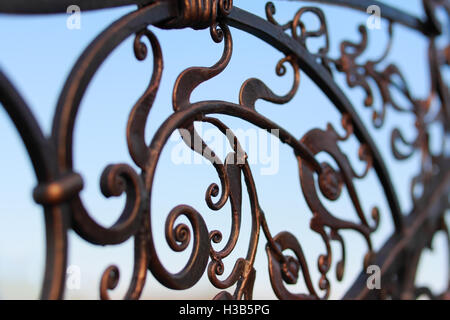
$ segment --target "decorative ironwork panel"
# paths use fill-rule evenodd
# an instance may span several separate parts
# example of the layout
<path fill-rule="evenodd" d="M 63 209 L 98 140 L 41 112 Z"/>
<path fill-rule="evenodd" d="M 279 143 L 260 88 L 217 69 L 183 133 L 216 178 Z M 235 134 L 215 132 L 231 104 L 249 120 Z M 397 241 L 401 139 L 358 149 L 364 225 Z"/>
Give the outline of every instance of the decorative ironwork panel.
<path fill-rule="evenodd" d="M 94 39 L 81 55 L 66 80 L 55 109 L 51 133 L 46 135 L 21 95 L 4 73 L 0 71 L 0 102 L 15 125 L 27 150 L 38 181 L 32 197 L 44 210 L 46 234 L 46 260 L 41 299 L 58 299 L 64 296 L 68 251 L 68 231 L 73 230 L 84 240 L 95 245 L 117 245 L 134 238 L 134 270 L 125 299 L 140 298 L 149 271 L 165 287 L 178 290 L 189 289 L 206 273 L 212 285 L 222 290 L 214 299 L 251 299 L 256 278 L 255 261 L 258 243 L 265 241 L 271 286 L 279 299 L 327 299 L 333 287 L 330 278 L 331 265 L 335 264 L 337 281 L 344 277 L 346 262 L 346 245 L 341 231 L 349 230 L 362 236 L 366 249 L 359 276 L 345 295 L 345 299 L 414 299 L 423 294 L 431 298 L 450 298 L 450 287 L 440 295 L 433 295 L 428 288 L 416 287 L 415 276 L 422 251 L 429 245 L 437 231 L 449 235 L 444 217 L 449 207 L 450 165 L 447 142 L 450 128 L 450 107 L 449 88 L 442 73 L 450 62 L 450 47 L 441 45 L 449 21 L 439 21 L 437 11 L 450 14 L 450 2 L 446 0 L 423 0 L 424 20 L 377 1 L 319 0 L 314 1 L 364 11 L 375 4 L 389 23 L 387 48 L 379 59 L 360 61 L 368 46 L 368 29 L 359 25 L 360 42 L 342 41 L 339 58 L 330 56 L 331 39 L 325 14 L 319 7 L 307 6 L 298 1 L 298 10 L 289 21 L 278 21 L 274 2 L 265 4 L 266 17 L 260 17 L 236 7 L 231 0 L 148 0 L 46 1 L 0 0 L 0 12 L 6 14 L 54 14 L 64 12 L 74 2 L 84 10 L 97 10 L 133 4 L 138 8 L 113 23 Z M 142 95 L 129 112 L 126 135 L 129 153 L 138 170 L 126 163 L 107 165 L 101 176 L 100 187 L 105 198 L 126 195 L 125 207 L 116 222 L 109 229 L 98 224 L 88 211 L 80 195 L 83 185 L 83 173 L 74 169 L 73 135 L 81 101 L 100 66 L 120 44 L 130 37 L 134 38 L 134 55 L 139 61 L 153 56 L 153 69 L 150 82 Z M 318 258 L 317 263 L 320 279 L 314 279 L 309 271 L 317 261 L 308 261 L 297 238 L 290 232 L 271 233 L 246 154 L 234 133 L 217 115 L 236 117 L 272 133 L 276 130 L 278 139 L 291 148 L 297 161 L 301 190 L 311 213 L 310 228 L 320 236 L 326 249 Z M 171 249 L 179 253 L 191 246 L 190 258 L 182 270 L 174 274 L 165 268 L 154 240 L 151 201 L 156 170 L 163 149 L 173 132 L 179 132 L 187 146 L 207 159 L 215 169 L 220 183 L 212 183 L 206 191 L 205 200 L 210 210 L 217 211 L 229 203 L 231 207 L 231 231 L 228 239 L 224 239 L 221 230 L 209 230 L 202 214 L 190 205 L 178 204 L 168 213 L 165 223 L 165 237 Z M 240 85 L 239 103 L 217 100 L 191 102 L 191 95 L 199 85 L 217 76 L 227 68 L 233 53 L 233 27 L 255 36 L 285 54 L 276 66 L 276 74 L 282 76 L 291 68 L 293 73 L 292 84 L 285 95 L 278 95 L 263 81 L 252 77 Z M 178 76 L 172 92 L 173 112 L 159 127 L 149 143 L 145 138 L 145 129 L 164 71 L 162 50 L 152 28 L 172 30 L 184 28 L 209 29 L 212 41 L 223 44 L 223 55 L 212 67 L 189 67 Z M 373 110 L 373 128 L 383 127 L 389 109 L 415 117 L 416 138 L 409 141 L 397 127 L 391 131 L 391 150 L 398 162 L 420 153 L 422 166 L 410 185 L 413 208 L 409 213 L 402 212 L 385 161 L 351 101 L 332 77 L 343 73 L 349 88 L 361 87 L 365 94 L 364 105 Z M 342 128 L 335 129 L 331 124 L 324 128 L 313 128 L 302 137 L 297 137 L 256 109 L 256 102 L 261 99 L 274 104 L 287 104 L 298 92 L 302 71 L 322 90 L 342 116 Z M 385 60 L 392 48 L 393 31 L 399 24 L 422 35 L 428 42 L 428 63 L 431 82 L 428 97 L 415 97 L 399 67 Z M 365 213 L 354 182 L 365 178 L 369 172 L 374 172 L 382 185 L 395 229 L 380 250 L 375 250 L 372 237 L 381 220 L 378 206 Z M 196 122 L 208 123 L 223 133 L 233 151 L 222 160 L 203 139 L 194 126 Z M 251 216 L 251 232 L 246 256 L 237 259 L 228 277 L 220 279 L 224 272 L 224 259 L 232 254 L 240 235 L 242 214 Z M 322 199 L 337 200 L 346 188 L 356 216 L 343 219 L 327 209 Z M 366 165 L 362 174 L 355 170 L 339 143 L 355 136 L 360 143 L 359 158 Z M 109 299 L 108 291 L 118 286 L 119 269 L 111 265 L 101 276 L 99 291 L 102 299 Z M 441 123 L 445 138 L 439 153 L 430 152 L 430 127 L 433 123 Z M 370 290 L 367 286 L 367 267 L 372 264 L 380 266 L 382 289 Z M 325 44 L 315 52 L 308 50 L 307 40 L 311 38 L 321 38 Z M 304 21 L 304 14 L 314 15 L 320 23 L 320 27 L 312 31 Z M 307 292 L 291 292 L 288 285 L 297 283 L 303 277 Z M 252 212 L 243 212 L 242 203 L 246 191 Z M 317 156 L 320 152 L 329 155 L 334 163 L 320 161 Z M 398 103 L 393 92 L 400 93 L 407 105 Z M 375 104 L 374 94 L 381 95 L 381 108 Z M 331 243 L 338 243 L 341 253 L 333 252 Z M 181 217 L 189 221 L 190 226 L 176 221 Z M 212 244 L 225 244 L 218 252 Z M 424 190 L 419 196 L 415 191 L 419 186 Z M 235 285 L 234 294 L 225 290 Z"/>

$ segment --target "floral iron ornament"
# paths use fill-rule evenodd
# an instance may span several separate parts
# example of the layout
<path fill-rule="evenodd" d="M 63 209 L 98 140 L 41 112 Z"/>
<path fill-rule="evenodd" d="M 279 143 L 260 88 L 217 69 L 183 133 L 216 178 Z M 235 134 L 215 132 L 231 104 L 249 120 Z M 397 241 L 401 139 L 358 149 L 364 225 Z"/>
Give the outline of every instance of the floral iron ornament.
<path fill-rule="evenodd" d="M 68 248 L 67 232 L 73 229 L 83 240 L 96 245 L 117 245 L 133 237 L 134 243 L 134 261 L 133 274 L 125 299 L 139 299 L 149 270 L 164 287 L 177 290 L 190 289 L 206 272 L 212 285 L 220 290 L 215 299 L 251 299 L 256 278 L 255 260 L 259 241 L 265 237 L 271 286 L 279 299 L 327 299 L 331 291 L 329 273 L 334 262 L 331 242 L 337 242 L 341 250 L 335 269 L 338 282 L 344 277 L 347 255 L 341 230 L 350 230 L 360 235 L 367 248 L 361 267 L 363 271 L 344 297 L 349 299 L 396 298 L 412 299 L 424 294 L 432 298 L 449 298 L 449 290 L 437 296 L 427 288 L 415 286 L 414 280 L 421 254 L 438 232 L 448 233 L 444 215 L 449 206 L 447 194 L 450 190 L 449 158 L 444 146 L 439 154 L 432 154 L 429 145 L 429 125 L 438 122 L 442 124 L 444 134 L 448 135 L 450 119 L 449 92 L 440 70 L 449 64 L 449 46 L 439 49 L 436 40 L 443 31 L 435 12 L 442 9 L 449 15 L 449 1 L 423 0 L 426 20 L 421 20 L 374 0 L 369 3 L 379 5 L 389 23 L 387 49 L 380 58 L 361 63 L 356 60 L 367 48 L 369 33 L 363 25 L 359 27 L 361 42 L 343 41 L 340 47 L 340 57 L 333 58 L 328 55 L 331 44 L 325 14 L 317 7 L 301 7 L 292 20 L 284 24 L 277 23 L 275 5 L 269 1 L 266 6 L 266 20 L 235 7 L 231 0 L 159 0 L 75 1 L 86 11 L 131 4 L 139 7 L 111 24 L 87 47 L 72 69 L 58 100 L 50 136 L 45 136 L 30 109 L 7 77 L 0 71 L 0 101 L 19 132 L 33 164 L 38 182 L 33 194 L 35 201 L 43 206 L 47 238 L 45 275 L 41 295 L 43 299 L 63 298 Z M 84 178 L 73 168 L 73 135 L 81 101 L 94 75 L 115 48 L 132 35 L 135 58 L 142 61 L 152 54 L 153 67 L 148 86 L 130 111 L 126 133 L 129 153 L 139 172 L 128 164 L 111 164 L 104 169 L 99 182 L 104 197 L 126 196 L 126 204 L 118 220 L 109 229 L 99 225 L 88 212 L 80 196 Z M 236 137 L 225 124 L 213 115 L 226 115 L 238 118 L 268 131 L 277 129 L 279 140 L 292 149 L 298 162 L 300 187 L 311 212 L 310 228 L 320 235 L 327 251 L 317 257 L 319 279 L 313 279 L 300 242 L 292 233 L 284 232 L 272 235 L 257 193 L 257 189 L 246 154 Z M 205 200 L 209 210 L 216 211 L 231 203 L 231 230 L 227 240 L 220 230 L 209 230 L 202 212 L 181 203 L 170 210 L 165 221 L 165 237 L 170 248 L 176 252 L 186 251 L 192 241 L 189 260 L 181 271 L 172 273 L 166 269 L 155 245 L 152 216 L 155 209 L 151 205 L 156 169 L 163 149 L 171 135 L 178 130 L 187 146 L 207 159 L 216 170 L 219 182 L 210 184 L 205 193 Z M 373 122 L 376 128 L 383 126 L 387 107 L 415 116 L 417 137 L 408 142 L 397 127 L 392 132 L 392 152 L 399 161 L 417 152 L 422 154 L 422 166 L 411 187 L 415 207 L 409 215 L 403 215 L 384 161 L 354 107 L 332 77 L 335 72 L 344 72 L 349 87 L 362 87 L 366 94 L 363 104 L 374 109 L 373 82 L 382 97 L 382 108 L 373 112 Z M 282 95 L 275 93 L 268 84 L 251 77 L 241 85 L 238 104 L 217 100 L 191 102 L 192 93 L 200 84 L 213 78 L 226 69 L 233 53 L 232 26 L 254 35 L 285 54 L 275 68 L 277 76 L 285 76 L 288 64 L 293 71 L 292 87 Z M 148 26 L 166 29 L 209 29 L 212 41 L 223 44 L 223 55 L 212 67 L 189 67 L 178 76 L 172 93 L 173 113 L 161 124 L 149 143 L 145 139 L 145 131 L 164 70 L 163 54 L 157 38 Z M 256 102 L 261 99 L 274 104 L 287 104 L 298 93 L 301 70 L 310 77 L 322 90 L 342 115 L 343 137 L 331 125 L 310 130 L 300 139 L 256 110 Z M 400 70 L 392 63 L 380 69 L 381 62 L 386 60 L 393 41 L 393 29 L 398 23 L 420 33 L 429 40 L 430 92 L 427 98 L 415 98 Z M 362 208 L 354 182 L 365 178 L 370 171 L 375 172 L 386 195 L 395 231 L 380 250 L 375 251 L 371 236 L 379 225 L 380 211 L 374 206 L 369 216 Z M 65 12 L 65 1 L 1 1 L 0 12 L 25 14 Z M 243 185 L 247 190 L 252 224 L 246 257 L 237 258 L 231 270 L 226 270 L 224 262 L 234 250 L 240 236 L 243 207 Z M 205 122 L 215 127 L 227 137 L 232 151 L 222 161 L 195 129 L 194 122 Z M 337 201 L 346 188 L 356 215 L 348 220 L 339 218 L 322 203 L 321 197 L 331 201 Z M 356 172 L 339 144 L 355 136 L 360 144 L 359 159 L 366 164 L 363 173 Z M 112 265 L 105 270 L 100 280 L 100 298 L 109 300 L 109 291 L 117 286 L 120 275 L 118 267 Z M 382 290 L 369 290 L 366 285 L 366 267 L 373 263 L 381 267 Z M 342 5 L 364 11 L 370 1 L 319 0 L 326 3 Z M 306 41 L 312 37 L 323 37 L 325 45 L 316 52 L 309 52 Z M 302 19 L 305 12 L 315 15 L 321 24 L 317 30 L 310 30 Z M 307 292 L 292 293 L 288 287 L 301 279 L 305 282 Z M 409 104 L 403 107 L 395 101 L 391 90 L 398 90 Z M 327 153 L 334 161 L 335 165 L 317 160 L 318 153 Z M 398 148 L 399 141 L 411 148 L 408 154 L 401 153 Z M 439 103 L 439 110 L 432 112 L 431 104 Z M 181 216 L 188 220 L 190 225 L 178 222 Z M 225 244 L 219 252 L 212 244 Z M 418 185 L 427 186 L 421 193 L 417 193 Z M 227 291 L 235 285 L 233 294 Z"/>

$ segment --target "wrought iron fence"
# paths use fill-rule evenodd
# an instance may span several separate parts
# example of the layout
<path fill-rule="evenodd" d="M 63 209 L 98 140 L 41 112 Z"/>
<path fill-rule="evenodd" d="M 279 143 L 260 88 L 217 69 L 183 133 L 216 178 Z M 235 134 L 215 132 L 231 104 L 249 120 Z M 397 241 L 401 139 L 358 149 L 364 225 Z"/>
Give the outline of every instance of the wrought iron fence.
<path fill-rule="evenodd" d="M 431 153 L 429 143 L 429 125 L 440 122 L 448 138 L 450 123 L 449 89 L 441 72 L 450 63 L 450 47 L 436 44 L 445 26 L 437 18 L 437 9 L 450 13 L 450 2 L 445 0 L 423 0 L 424 20 L 377 1 L 367 0 L 315 0 L 320 3 L 343 6 L 362 11 L 374 5 L 382 12 L 381 18 L 389 22 L 389 44 L 380 59 L 359 62 L 368 45 L 368 29 L 360 25 L 361 42 L 344 41 L 340 45 L 340 58 L 329 56 L 330 39 L 325 14 L 318 7 L 304 6 L 298 1 L 299 9 L 290 21 L 278 22 L 273 2 L 266 3 L 266 18 L 260 17 L 234 6 L 232 0 L 50 0 L 44 1 L 0 0 L 0 13 L 41 14 L 65 12 L 74 2 L 84 11 L 134 4 L 138 8 L 110 25 L 87 47 L 74 66 L 59 97 L 50 136 L 46 136 L 22 97 L 4 73 L 0 71 L 0 101 L 19 132 L 32 162 L 39 185 L 33 191 L 34 200 L 44 209 L 46 234 L 46 262 L 41 299 L 63 298 L 67 263 L 68 231 L 73 230 L 86 241 L 98 245 L 115 245 L 134 238 L 134 271 L 125 299 L 136 299 L 140 297 L 149 270 L 164 287 L 178 290 L 191 288 L 207 272 L 211 285 L 224 290 L 235 285 L 234 295 L 222 290 L 215 299 L 251 299 L 256 275 L 254 264 L 258 242 L 265 239 L 271 285 L 279 299 L 320 299 L 330 297 L 329 271 L 333 262 L 331 242 L 341 244 L 343 255 L 336 268 L 336 279 L 342 279 L 345 269 L 345 241 L 339 232 L 350 229 L 363 236 L 367 249 L 360 275 L 345 295 L 345 299 L 413 299 L 424 294 L 432 298 L 450 298 L 450 288 L 436 297 L 428 288 L 416 287 L 414 279 L 422 252 L 440 230 L 449 233 L 443 216 L 449 207 L 450 163 L 445 139 L 440 153 Z M 73 168 L 73 134 L 80 103 L 94 75 L 111 52 L 129 37 L 134 37 L 134 52 L 137 60 L 144 60 L 150 52 L 153 56 L 153 72 L 149 86 L 130 111 L 127 128 L 128 150 L 139 172 L 126 164 L 112 164 L 105 168 L 101 178 L 101 192 L 108 197 L 126 194 L 126 205 L 117 222 L 109 229 L 99 225 L 89 214 L 79 194 L 83 187 L 83 176 Z M 278 129 L 278 138 L 292 149 L 298 162 L 301 189 L 312 214 L 310 227 L 322 237 L 327 251 L 318 257 L 319 291 L 315 289 L 300 242 L 289 232 L 272 234 L 258 199 L 257 190 L 244 150 L 225 124 L 213 115 L 227 115 L 239 118 L 265 130 Z M 190 133 L 182 137 L 188 146 L 208 159 L 217 172 L 220 185 L 212 183 L 206 192 L 206 203 L 211 210 L 218 210 L 229 202 L 231 206 L 232 229 L 229 239 L 224 240 L 219 230 L 210 231 L 200 213 L 191 206 L 178 205 L 169 213 L 165 222 L 165 233 L 170 249 L 182 252 L 193 241 L 190 259 L 181 271 L 173 275 L 163 265 L 155 247 L 150 205 L 156 168 L 163 148 L 172 133 L 178 131 Z M 231 60 L 233 44 L 231 26 L 251 34 L 282 52 L 285 56 L 277 65 L 277 75 L 285 74 L 287 64 L 293 68 L 294 78 L 290 91 L 284 96 L 277 95 L 261 80 L 252 77 L 241 85 L 238 104 L 225 101 L 191 101 L 190 96 L 197 86 L 221 73 Z M 213 67 L 191 67 L 180 74 L 173 89 L 173 113 L 159 128 L 149 144 L 145 141 L 144 130 L 163 74 L 163 57 L 158 40 L 148 26 L 166 29 L 209 29 L 213 42 L 224 43 L 223 55 Z M 349 98 L 333 79 L 335 73 L 345 74 L 348 87 L 361 87 L 366 94 L 364 105 L 373 109 L 373 127 L 383 127 L 387 107 L 414 116 L 417 135 L 413 141 L 407 141 L 398 128 L 391 132 L 391 149 L 396 159 L 403 160 L 415 153 L 421 154 L 422 166 L 410 185 L 414 207 L 409 214 L 403 214 L 385 163 L 372 138 Z M 346 133 L 343 137 L 331 126 L 312 129 L 300 139 L 256 110 L 255 102 L 260 99 L 276 104 L 287 104 L 298 91 L 301 70 L 312 79 L 342 115 L 342 126 Z M 398 23 L 420 34 L 428 40 L 428 61 L 431 83 L 429 96 L 415 97 L 401 71 L 393 64 L 384 64 L 391 47 L 393 30 Z M 362 209 L 354 183 L 372 171 L 376 172 L 388 202 L 395 230 L 379 251 L 374 250 L 371 238 L 379 223 L 379 210 L 373 207 L 369 219 Z M 239 237 L 241 221 L 242 182 L 246 188 L 251 205 L 252 229 L 246 258 L 238 258 L 229 276 L 223 280 L 218 277 L 224 273 L 223 259 L 231 254 Z M 196 133 L 194 122 L 208 122 L 226 135 L 233 150 L 223 162 Z M 337 201 L 345 187 L 349 193 L 358 220 L 337 218 L 321 201 L 321 197 Z M 356 172 L 337 143 L 353 136 L 360 142 L 359 157 L 367 165 L 362 175 Z M 112 266 L 104 271 L 100 286 L 101 299 L 108 299 L 108 291 L 117 287 L 119 268 Z M 366 268 L 372 264 L 379 265 L 381 272 L 381 289 L 371 290 L 366 285 L 367 277 Z M 314 14 L 321 23 L 317 30 L 310 30 L 302 19 L 304 13 Z M 316 52 L 309 52 L 306 41 L 313 37 L 325 39 L 325 45 Z M 301 274 L 308 291 L 293 294 L 286 285 L 296 283 Z M 399 105 L 391 94 L 394 89 L 399 91 L 408 102 L 407 106 Z M 337 165 L 319 161 L 316 155 L 321 152 L 329 154 Z M 382 96 L 381 112 L 374 108 L 374 90 Z M 216 252 L 212 243 L 225 243 L 224 249 Z M 181 215 L 187 218 L 191 226 L 176 222 Z M 409 153 L 403 153 L 398 147 L 399 142 L 409 147 Z M 430 105 L 439 104 L 438 111 L 430 115 Z M 421 185 L 423 193 L 412 192 Z M 200 139 L 200 144 L 193 143 L 193 139 Z M 288 249 L 295 255 L 285 254 Z M 152 45 L 148 48 L 144 38 Z"/>

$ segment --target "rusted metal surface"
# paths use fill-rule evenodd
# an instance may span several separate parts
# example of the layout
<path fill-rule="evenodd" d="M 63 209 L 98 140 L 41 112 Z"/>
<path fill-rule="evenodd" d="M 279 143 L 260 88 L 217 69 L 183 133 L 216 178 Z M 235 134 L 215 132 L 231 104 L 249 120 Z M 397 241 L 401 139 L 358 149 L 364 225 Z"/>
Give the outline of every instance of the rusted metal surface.
<path fill-rule="evenodd" d="M 437 232 L 449 233 L 444 219 L 450 188 L 450 162 L 444 146 L 438 155 L 430 152 L 428 127 L 433 123 L 441 122 L 445 136 L 449 134 L 450 120 L 449 89 L 441 74 L 441 68 L 449 63 L 449 45 L 443 48 L 437 46 L 436 38 L 443 30 L 434 12 L 441 7 L 449 16 L 450 2 L 442 0 L 423 0 L 425 21 L 375 1 L 330 0 L 317 2 L 340 5 L 361 10 L 374 3 L 380 6 L 389 24 L 389 40 L 384 54 L 378 59 L 361 63 L 359 58 L 368 48 L 367 28 L 360 25 L 361 42 L 344 41 L 340 45 L 340 58 L 329 57 L 330 42 L 326 16 L 320 8 L 301 5 L 291 21 L 277 22 L 274 3 L 266 3 L 266 19 L 234 7 L 232 0 L 38 1 L 12 1 L 0 0 L 0 12 L 22 14 L 65 12 L 67 5 L 76 3 L 85 11 L 137 3 L 138 8 L 110 25 L 87 47 L 74 66 L 58 99 L 51 135 L 45 136 L 29 108 L 5 75 L 0 72 L 0 101 L 18 130 L 32 162 L 39 183 L 33 194 L 35 201 L 43 206 L 46 226 L 46 264 L 41 299 L 63 298 L 68 247 L 67 233 L 71 229 L 88 242 L 98 245 L 113 245 L 134 238 L 134 271 L 125 299 L 139 299 L 149 270 L 164 287 L 180 290 L 192 288 L 206 272 L 212 285 L 222 290 L 236 285 L 234 294 L 222 291 L 215 299 L 251 299 L 256 275 L 254 266 L 258 242 L 265 237 L 271 286 L 279 299 L 327 299 L 332 287 L 328 276 L 332 264 L 336 264 L 336 279 L 341 280 L 345 272 L 346 252 L 341 230 L 351 230 L 361 235 L 367 249 L 361 265 L 361 274 L 343 298 L 349 299 L 413 299 L 423 294 L 433 298 L 450 298 L 450 289 L 437 296 L 426 288 L 417 288 L 414 282 L 421 253 L 430 243 Z M 145 91 L 130 111 L 127 128 L 127 141 L 129 152 L 139 172 L 127 164 L 111 164 L 104 169 L 100 183 L 102 193 L 107 197 L 126 194 L 126 205 L 118 220 L 109 228 L 102 227 L 91 217 L 79 195 L 83 187 L 82 174 L 73 169 L 73 134 L 81 101 L 95 73 L 112 51 L 126 39 L 134 36 L 134 57 L 144 61 L 151 51 L 153 58 L 153 74 Z M 326 251 L 318 257 L 319 278 L 317 291 L 309 271 L 311 261 L 307 261 L 299 241 L 289 232 L 272 235 L 258 199 L 257 190 L 245 152 L 234 135 L 227 135 L 232 151 L 223 162 L 205 142 L 194 144 L 190 139 L 201 138 L 194 128 L 194 122 L 207 122 L 225 134 L 230 129 L 213 114 L 237 117 L 265 130 L 278 129 L 280 140 L 291 148 L 298 162 L 301 190 L 312 213 L 310 227 L 322 237 Z M 210 210 L 217 211 L 230 202 L 232 225 L 229 239 L 223 239 L 220 230 L 209 230 L 201 214 L 189 205 L 178 205 L 170 211 L 165 222 L 166 240 L 173 251 L 183 251 L 193 242 L 190 259 L 179 273 L 172 274 L 164 267 L 153 238 L 151 201 L 155 172 L 162 151 L 172 133 L 183 129 L 191 134 L 183 139 L 192 150 L 205 156 L 216 170 L 221 184 L 210 184 L 204 198 Z M 279 96 L 260 80 L 252 78 L 242 83 L 238 104 L 225 101 L 209 101 L 191 102 L 190 97 L 197 86 L 221 73 L 227 67 L 233 52 L 232 32 L 229 27 L 235 27 L 254 35 L 285 54 L 276 67 L 277 75 L 284 75 L 288 64 L 293 70 L 292 86 L 285 95 Z M 180 74 L 173 89 L 173 113 L 158 129 L 149 144 L 144 139 L 145 126 L 163 75 L 163 57 L 157 37 L 147 27 L 151 25 L 166 29 L 190 28 L 209 29 L 213 41 L 224 45 L 222 57 L 213 67 L 191 67 Z M 414 208 L 408 215 L 402 213 L 386 164 L 353 105 L 332 77 L 337 71 L 345 74 L 348 87 L 361 87 L 365 93 L 364 105 L 373 109 L 373 127 L 383 127 L 387 108 L 412 115 L 415 119 L 417 138 L 408 142 L 397 127 L 391 131 L 391 147 L 394 157 L 400 161 L 420 152 L 423 165 L 410 185 Z M 286 104 L 297 94 L 301 71 L 308 75 L 325 94 L 342 115 L 343 137 L 331 126 L 312 129 L 302 137 L 295 136 L 257 111 L 254 103 L 260 99 L 276 104 Z M 429 95 L 422 99 L 415 98 L 399 68 L 385 61 L 391 48 L 393 31 L 397 23 L 418 31 L 429 41 L 428 60 L 431 83 Z M 374 250 L 371 236 L 379 225 L 380 210 L 374 206 L 369 214 L 362 209 L 354 181 L 364 179 L 371 170 L 376 173 L 388 201 L 394 232 L 379 252 Z M 229 276 L 225 280 L 218 279 L 224 270 L 223 260 L 234 251 L 241 228 L 243 185 L 247 191 L 251 209 L 252 227 L 246 258 L 238 258 Z M 345 221 L 327 210 L 319 195 L 333 201 L 339 199 L 344 187 L 348 192 L 357 216 Z M 360 144 L 359 157 L 367 166 L 362 173 L 357 173 L 337 143 L 355 135 Z M 108 292 L 116 287 L 119 277 L 118 267 L 112 265 L 104 271 L 100 284 L 101 299 L 109 299 Z M 383 283 L 381 290 L 367 290 L 365 268 L 373 262 L 381 267 Z M 312 31 L 301 21 L 304 13 L 314 14 L 320 22 L 320 28 Z M 323 38 L 325 45 L 316 52 L 309 52 L 306 41 L 310 37 Z M 308 292 L 292 293 L 285 284 L 295 284 L 300 277 L 304 278 Z M 318 152 L 325 152 L 333 158 L 337 166 L 317 160 Z M 409 104 L 400 106 L 391 94 L 395 88 Z M 341 247 L 340 261 L 333 261 L 332 241 Z M 374 89 L 382 96 L 382 107 L 374 106 Z M 431 103 L 439 103 L 439 109 L 430 120 Z M 180 216 L 186 217 L 191 226 L 175 223 Z M 226 243 L 222 250 L 216 252 L 211 243 Z M 409 153 L 401 153 L 398 142 L 409 147 Z M 424 186 L 422 194 L 413 191 L 419 186 Z M 150 48 L 142 41 L 148 39 Z M 289 248 L 294 256 L 285 253 Z"/>

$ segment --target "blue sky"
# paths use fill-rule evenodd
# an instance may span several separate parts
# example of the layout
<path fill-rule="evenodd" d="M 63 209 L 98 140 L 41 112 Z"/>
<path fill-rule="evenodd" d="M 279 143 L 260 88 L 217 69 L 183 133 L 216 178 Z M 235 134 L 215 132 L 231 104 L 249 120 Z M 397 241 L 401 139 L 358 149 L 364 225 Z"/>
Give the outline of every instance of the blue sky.
<path fill-rule="evenodd" d="M 151 57 L 142 62 L 135 60 L 132 48 L 133 39 L 129 38 L 118 47 L 106 61 L 95 76 L 83 99 L 75 130 L 74 159 L 75 170 L 83 175 L 85 182 L 82 198 L 92 216 L 107 227 L 117 219 L 125 198 L 106 199 L 100 194 L 99 177 L 107 164 L 124 162 L 133 165 L 127 150 L 125 131 L 129 110 L 147 86 L 152 70 Z M 82 13 L 80 30 L 67 30 L 65 14 L 49 16 L 0 16 L 0 66 L 17 87 L 32 109 L 44 132 L 49 133 L 57 99 L 65 80 L 77 58 L 94 38 L 112 22 L 135 8 L 127 7 Z M 2 151 L 0 175 L 0 298 L 36 298 L 39 293 L 45 255 L 42 210 L 31 200 L 31 192 L 36 183 L 29 160 L 16 132 L 4 111 L 0 108 L 0 147 Z M 174 142 L 170 142 L 164 150 L 158 166 L 152 203 L 155 239 L 165 266 L 174 273 L 184 265 L 191 252 L 175 253 L 170 251 L 163 235 L 165 217 L 174 206 L 185 202 L 201 212 L 210 230 L 221 229 L 227 239 L 230 224 L 228 203 L 219 213 L 210 211 L 203 199 L 208 184 L 219 181 L 211 165 L 174 165 L 170 157 Z M 252 167 L 261 206 L 264 210 L 273 234 L 286 229 L 297 236 L 307 256 L 314 284 L 318 283 L 317 258 L 325 249 L 320 237 L 309 229 L 310 212 L 301 193 L 296 160 L 288 147 L 280 146 L 280 171 L 274 176 L 261 176 L 258 164 Z M 194 90 L 192 101 L 212 99 L 237 102 L 240 85 L 249 77 L 257 77 L 268 83 L 275 92 L 282 94 L 291 87 L 292 70 L 283 77 L 275 75 L 275 66 L 283 56 L 278 51 L 251 35 L 232 28 L 234 52 L 230 65 L 222 74 Z M 191 66 L 209 66 L 215 63 L 222 53 L 223 45 L 212 42 L 208 30 L 162 30 L 151 27 L 159 39 L 163 51 L 165 66 L 162 82 L 147 125 L 146 136 L 149 142 L 157 127 L 172 113 L 171 95 L 174 82 L 180 72 Z M 69 264 L 81 267 L 81 290 L 67 290 L 66 298 L 98 298 L 98 288 L 102 272 L 109 264 L 117 264 L 122 272 L 119 287 L 110 294 L 118 299 L 126 290 L 130 279 L 133 259 L 133 240 L 118 246 L 97 247 L 89 244 L 70 231 Z M 305 74 L 301 72 L 301 83 L 297 95 L 289 104 L 280 106 L 258 101 L 257 110 L 299 138 L 314 127 L 324 129 L 328 122 L 340 129 L 340 116 L 326 97 Z M 414 137 L 413 120 L 410 116 L 398 115 L 389 108 L 385 126 L 379 130 L 372 129 L 371 110 L 363 107 L 363 90 L 347 88 L 343 75 L 336 74 L 335 78 L 351 99 L 385 159 L 404 212 L 410 211 L 409 180 L 419 169 L 420 158 L 415 156 L 401 164 L 394 160 L 389 145 L 390 131 L 395 126 L 401 127 L 408 139 Z M 426 62 L 427 43 L 418 34 L 401 26 L 394 26 L 395 42 L 388 60 L 399 65 L 416 97 L 425 97 L 430 89 Z M 337 58 L 339 44 L 344 39 L 359 41 L 358 24 L 365 23 L 367 14 L 346 9 L 317 5 L 325 10 L 330 36 L 330 55 Z M 366 213 L 376 204 L 381 210 L 381 224 L 373 239 L 376 248 L 380 247 L 393 229 L 388 206 L 376 176 L 372 171 L 366 179 L 356 184 L 361 202 Z M 336 281 L 331 270 L 332 298 L 340 297 L 361 269 L 365 248 L 361 237 L 354 232 L 343 232 L 347 251 L 346 273 L 341 284 Z M 435 240 L 436 255 L 425 253 L 426 257 L 420 268 L 418 282 L 427 283 L 438 292 L 444 289 L 446 281 L 444 236 L 439 235 Z M 177 292 L 164 288 L 149 274 L 142 298 L 172 298 L 213 297 L 218 290 L 209 285 L 206 275 L 193 289 Z M 265 238 L 261 235 L 256 264 L 257 274 L 254 298 L 274 298 L 268 280 Z M 230 271 L 237 257 L 245 256 L 250 228 L 250 215 L 248 198 L 244 192 L 241 237 L 235 252 L 225 260 L 226 273 Z M 383 20 L 382 29 L 369 31 L 369 53 L 362 59 L 379 57 L 387 41 L 386 24 Z M 330 210 L 340 217 L 354 220 L 356 216 L 345 191 L 338 203 L 327 203 Z M 302 4 L 274 0 L 277 8 L 276 18 L 283 23 L 291 19 Z M 358 172 L 364 168 L 357 158 L 358 143 L 352 138 L 341 146 Z M 234 0 L 236 6 L 264 17 L 265 1 Z M 422 17 L 421 1 L 395 1 L 395 6 Z M 253 127 L 241 120 L 221 116 L 231 129 L 247 129 Z M 439 145 L 441 137 L 437 128 L 432 138 L 433 149 Z M 336 262 L 340 254 L 340 248 L 332 244 Z M 292 288 L 292 292 L 305 290 L 301 283 Z M 318 21 L 310 21 L 312 29 Z M 374 104 L 379 105 L 379 95 Z"/>

